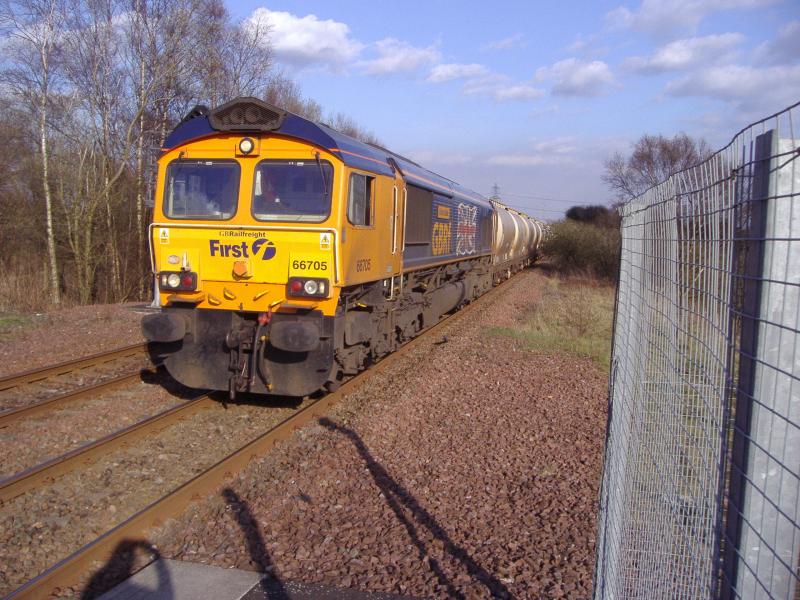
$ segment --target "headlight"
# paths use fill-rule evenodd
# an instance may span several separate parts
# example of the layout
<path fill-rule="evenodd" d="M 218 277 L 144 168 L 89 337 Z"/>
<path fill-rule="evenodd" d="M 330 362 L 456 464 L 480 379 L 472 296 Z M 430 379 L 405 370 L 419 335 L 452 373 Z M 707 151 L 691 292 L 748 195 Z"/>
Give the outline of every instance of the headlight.
<path fill-rule="evenodd" d="M 309 295 L 315 295 L 318 290 L 318 283 L 314 280 L 309 280 L 305 282 L 304 287 L 305 292 Z"/>
<path fill-rule="evenodd" d="M 180 276 L 176 273 L 170 273 L 167 278 L 167 283 L 169 287 L 173 288 L 177 288 L 181 285 L 181 281 Z"/>
<path fill-rule="evenodd" d="M 255 144 L 252 138 L 243 138 L 239 143 L 239 149 L 242 154 L 250 154 L 254 150 Z"/>

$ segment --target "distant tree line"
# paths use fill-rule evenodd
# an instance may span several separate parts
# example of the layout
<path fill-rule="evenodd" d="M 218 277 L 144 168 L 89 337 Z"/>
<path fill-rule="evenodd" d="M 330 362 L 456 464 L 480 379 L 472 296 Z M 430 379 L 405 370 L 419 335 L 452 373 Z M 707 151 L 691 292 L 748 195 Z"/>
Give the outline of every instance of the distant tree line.
<path fill-rule="evenodd" d="M 269 28 L 249 21 L 234 22 L 221 0 L 0 0 L 0 42 L 4 50 L 0 70 L 0 248 L 0 310 L 37 310 L 64 303 L 113 302 L 147 296 L 149 284 L 147 250 L 148 199 L 153 197 L 157 152 L 171 129 L 195 104 L 217 105 L 240 95 L 256 96 L 313 120 L 324 120 L 322 105 L 303 96 L 298 84 L 274 67 Z M 346 115 L 330 113 L 325 120 L 333 127 L 372 143 L 377 140 Z"/>
<path fill-rule="evenodd" d="M 576 273 L 613 281 L 618 277 L 619 263 L 621 217 L 619 210 L 622 205 L 665 180 L 674 173 L 698 164 L 712 153 L 709 146 L 703 139 L 696 140 L 683 132 L 670 138 L 660 135 L 644 135 L 635 142 L 630 155 L 616 153 L 606 160 L 603 179 L 617 198 L 613 206 L 597 205 L 573 206 L 566 211 L 564 220 L 551 224 L 543 248 L 555 268 L 564 273 Z"/>

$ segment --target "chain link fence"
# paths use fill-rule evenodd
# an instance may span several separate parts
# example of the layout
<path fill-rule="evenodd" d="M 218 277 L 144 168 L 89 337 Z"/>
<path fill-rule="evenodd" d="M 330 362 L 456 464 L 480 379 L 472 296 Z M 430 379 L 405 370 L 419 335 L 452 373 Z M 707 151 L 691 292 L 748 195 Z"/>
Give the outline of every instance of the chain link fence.
<path fill-rule="evenodd" d="M 677 174 L 622 207 L 622 245 L 610 387 L 610 411 L 602 489 L 594 599 L 645 599 L 763 598 L 800 599 L 800 302 L 800 141 L 795 130 L 800 104 L 742 130 L 729 145 L 700 164 Z"/>

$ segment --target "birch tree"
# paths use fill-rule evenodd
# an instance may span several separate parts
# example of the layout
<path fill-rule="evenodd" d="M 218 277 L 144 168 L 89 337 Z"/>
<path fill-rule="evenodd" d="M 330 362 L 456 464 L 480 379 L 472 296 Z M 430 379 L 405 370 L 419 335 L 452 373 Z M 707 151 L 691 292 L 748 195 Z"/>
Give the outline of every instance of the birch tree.
<path fill-rule="evenodd" d="M 5 51 L 9 66 L 3 73 L 3 80 L 23 104 L 28 106 L 36 122 L 41 175 L 41 182 L 45 208 L 45 225 L 51 300 L 57 307 L 61 302 L 59 272 L 53 216 L 53 205 L 49 174 L 50 169 L 49 138 L 50 114 L 50 97 L 57 85 L 59 74 L 58 56 L 60 43 L 63 32 L 63 12 L 60 0 L 1 0 L 0 5 L 0 24 L 6 36 L 7 47 Z"/>

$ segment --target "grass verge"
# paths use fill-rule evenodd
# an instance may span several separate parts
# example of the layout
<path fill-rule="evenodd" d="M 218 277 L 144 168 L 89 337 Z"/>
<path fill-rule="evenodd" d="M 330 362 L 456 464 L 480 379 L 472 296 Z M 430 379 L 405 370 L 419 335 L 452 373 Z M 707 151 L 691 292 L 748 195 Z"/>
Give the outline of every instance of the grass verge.
<path fill-rule="evenodd" d="M 4 313 L 0 312 L 0 336 L 7 334 L 29 323 L 31 319 L 28 317 L 11 313 Z"/>
<path fill-rule="evenodd" d="M 541 292 L 540 298 L 519 328 L 494 328 L 492 334 L 509 336 L 522 341 L 526 347 L 534 351 L 548 354 L 562 352 L 591 358 L 599 367 L 607 371 L 610 365 L 610 357 L 614 300 L 614 287 L 591 279 L 571 278 L 562 280 L 552 277 Z"/>

